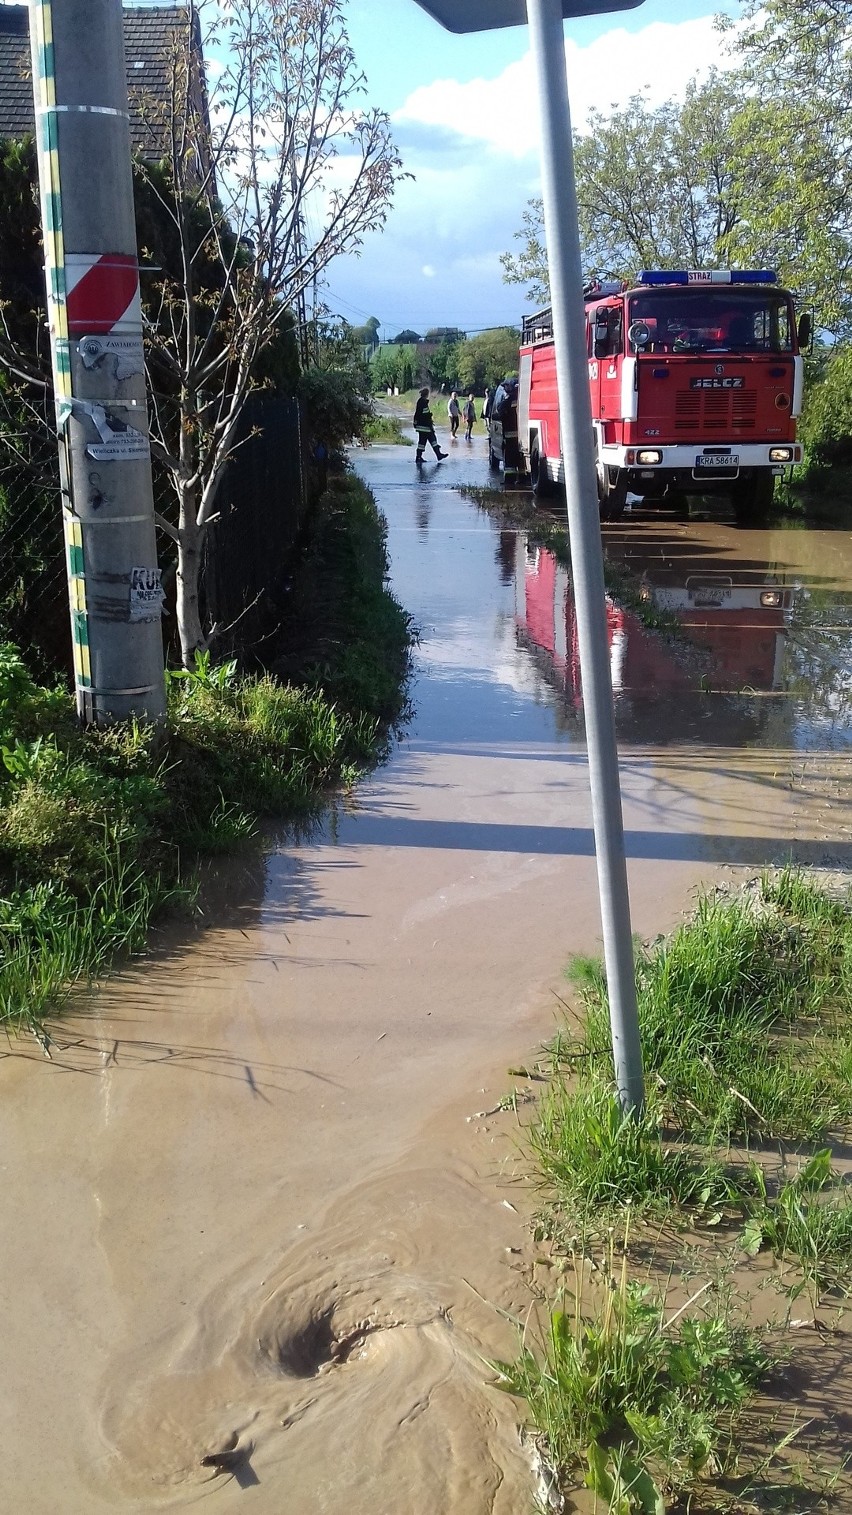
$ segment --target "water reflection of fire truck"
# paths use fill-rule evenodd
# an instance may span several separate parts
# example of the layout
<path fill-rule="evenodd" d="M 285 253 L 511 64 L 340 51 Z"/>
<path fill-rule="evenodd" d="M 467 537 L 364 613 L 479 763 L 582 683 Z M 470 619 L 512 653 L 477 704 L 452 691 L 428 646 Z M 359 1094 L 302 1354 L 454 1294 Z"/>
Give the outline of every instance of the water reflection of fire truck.
<path fill-rule="evenodd" d="M 647 629 L 633 612 L 624 610 L 607 597 L 607 625 L 613 693 L 673 694 L 703 689 L 768 691 L 780 686 L 782 654 L 790 612 L 791 588 L 776 582 L 743 580 L 710 571 L 690 575 L 684 583 L 673 582 L 671 574 L 660 574 L 658 583 L 647 573 L 642 588 L 643 597 L 676 616 L 688 640 L 711 655 L 700 669 L 683 656 L 683 648 L 674 639 Z M 548 550 L 533 546 L 519 533 L 516 552 L 516 626 L 533 648 L 546 655 L 549 680 L 555 674 L 570 703 L 578 707 L 581 701 L 580 668 L 576 618 L 569 574 Z"/>
<path fill-rule="evenodd" d="M 765 691 L 778 688 L 781 682 L 781 662 L 790 615 L 792 588 L 773 580 L 758 581 L 744 574 L 741 580 L 727 573 L 710 570 L 689 575 L 683 584 L 654 581 L 646 574 L 641 595 L 659 608 L 674 613 L 690 641 L 707 649 L 713 656 L 708 682 L 712 686 L 733 689 L 751 688 Z"/>

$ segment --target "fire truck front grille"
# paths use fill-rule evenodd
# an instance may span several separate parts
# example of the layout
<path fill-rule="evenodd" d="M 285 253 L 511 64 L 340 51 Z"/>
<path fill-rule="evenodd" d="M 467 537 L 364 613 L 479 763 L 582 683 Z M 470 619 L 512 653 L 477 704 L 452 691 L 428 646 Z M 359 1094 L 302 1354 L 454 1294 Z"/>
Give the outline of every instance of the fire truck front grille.
<path fill-rule="evenodd" d="M 675 432 L 706 436 L 740 435 L 754 430 L 756 426 L 757 394 L 753 389 L 736 390 L 684 390 L 676 393 Z"/>

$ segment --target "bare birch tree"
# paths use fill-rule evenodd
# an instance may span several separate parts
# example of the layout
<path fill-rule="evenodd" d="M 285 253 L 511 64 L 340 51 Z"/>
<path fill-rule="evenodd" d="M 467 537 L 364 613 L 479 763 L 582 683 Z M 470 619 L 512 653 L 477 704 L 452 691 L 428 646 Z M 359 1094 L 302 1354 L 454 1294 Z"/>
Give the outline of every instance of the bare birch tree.
<path fill-rule="evenodd" d="M 151 250 L 162 269 L 142 276 L 147 357 L 152 396 L 152 451 L 170 479 L 177 510 L 162 510 L 157 522 L 177 546 L 177 614 L 182 656 L 186 663 L 206 641 L 199 605 L 199 584 L 204 540 L 249 395 L 269 383 L 276 347 L 301 295 L 337 255 L 356 253 L 365 233 L 383 225 L 402 169 L 384 112 L 362 107 L 364 83 L 347 37 L 342 0 L 200 0 L 187 6 L 187 21 L 171 62 L 170 100 L 150 128 L 167 147 L 162 163 L 137 166 L 168 248 Z M 137 107 L 154 113 L 153 102 L 139 101 Z"/>

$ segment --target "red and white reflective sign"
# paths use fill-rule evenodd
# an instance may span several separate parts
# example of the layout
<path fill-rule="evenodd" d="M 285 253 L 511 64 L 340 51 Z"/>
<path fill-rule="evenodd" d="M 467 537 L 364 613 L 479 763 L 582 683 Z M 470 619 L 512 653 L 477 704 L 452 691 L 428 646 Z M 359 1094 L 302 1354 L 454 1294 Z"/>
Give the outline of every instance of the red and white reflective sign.
<path fill-rule="evenodd" d="M 108 334 L 118 329 L 141 331 L 142 322 L 137 258 L 133 255 L 109 254 L 69 254 L 65 257 L 67 319 L 69 335 Z"/>

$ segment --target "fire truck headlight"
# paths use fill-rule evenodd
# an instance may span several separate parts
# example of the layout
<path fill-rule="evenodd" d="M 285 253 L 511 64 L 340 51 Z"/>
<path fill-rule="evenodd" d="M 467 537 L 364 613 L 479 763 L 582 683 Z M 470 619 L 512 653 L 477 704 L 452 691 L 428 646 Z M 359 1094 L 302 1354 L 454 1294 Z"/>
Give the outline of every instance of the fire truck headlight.
<path fill-rule="evenodd" d="M 784 447 L 780 446 L 770 448 L 769 453 L 769 461 L 773 463 L 790 463 L 793 461 L 794 451 L 792 447 Z"/>
<path fill-rule="evenodd" d="M 658 449 L 645 449 L 637 452 L 636 459 L 637 463 L 644 466 L 660 464 L 662 461 L 662 452 Z"/>
<path fill-rule="evenodd" d="M 779 608 L 782 603 L 782 595 L 780 591 L 776 590 L 767 590 L 760 593 L 760 605 L 764 608 Z"/>

